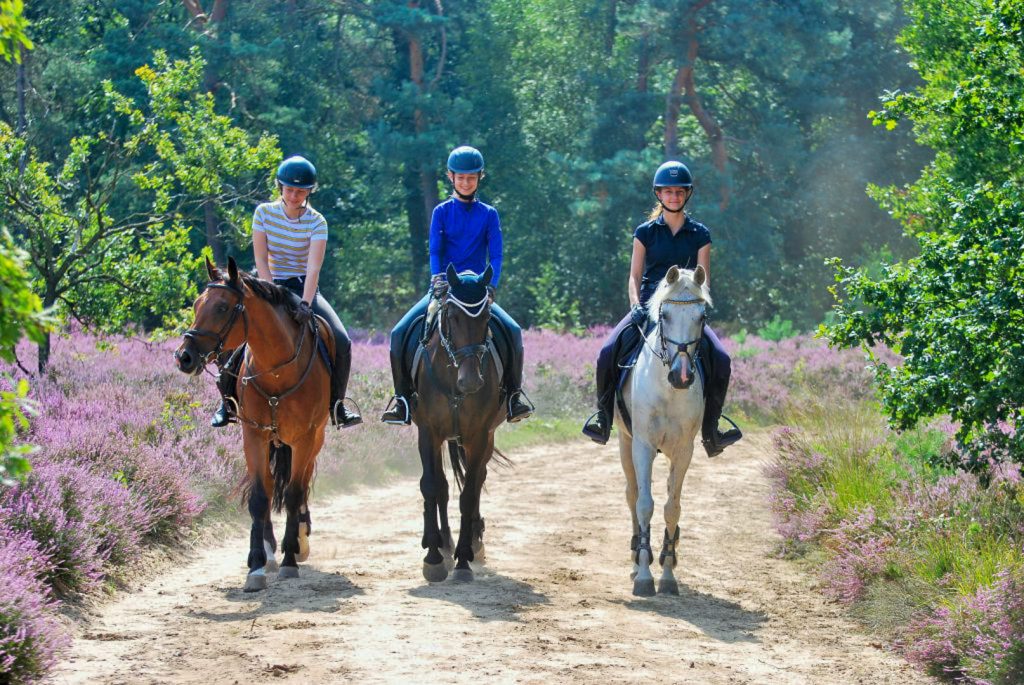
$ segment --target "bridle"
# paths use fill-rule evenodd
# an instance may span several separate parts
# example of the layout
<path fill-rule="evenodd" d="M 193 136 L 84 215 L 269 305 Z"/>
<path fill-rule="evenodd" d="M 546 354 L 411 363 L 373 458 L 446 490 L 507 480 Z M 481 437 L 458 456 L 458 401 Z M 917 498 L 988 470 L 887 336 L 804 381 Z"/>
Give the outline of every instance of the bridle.
<path fill-rule="evenodd" d="M 208 365 L 211 361 L 220 366 L 219 360 L 225 344 L 225 338 L 234 325 L 239 315 L 242 316 L 244 328 L 244 338 L 247 339 L 249 326 L 244 304 L 244 293 L 236 287 L 225 283 L 212 282 L 207 285 L 207 289 L 216 288 L 227 290 L 237 296 L 238 300 L 225 323 L 217 333 L 203 329 L 195 328 L 188 329 L 184 334 L 184 339 L 193 341 L 194 346 L 199 338 L 212 338 L 216 344 L 209 352 L 201 357 L 204 366 Z"/>
<path fill-rule="evenodd" d="M 478 363 L 482 363 L 482 359 L 488 348 L 486 339 L 480 343 L 467 345 L 454 350 L 450 339 L 450 320 L 447 315 L 449 305 L 453 305 L 473 319 L 486 313 L 488 320 L 490 316 L 489 295 L 485 294 L 482 299 L 474 303 L 467 303 L 459 299 L 449 290 L 444 303 L 440 308 L 438 329 L 441 344 L 449 359 L 449 365 L 458 369 L 462 360 L 471 356 L 477 356 Z"/>
<path fill-rule="evenodd" d="M 699 342 L 703 335 L 703 329 L 706 322 L 706 300 L 700 297 L 687 299 L 665 299 L 660 302 L 656 327 L 660 349 L 654 349 L 644 336 L 645 343 L 651 349 L 652 353 L 660 359 L 664 366 L 671 367 L 677 357 L 681 354 L 686 355 L 689 371 L 695 373 L 696 363 L 700 355 L 700 350 L 699 346 L 695 348 L 693 354 L 689 352 L 689 347 Z M 663 308 L 665 304 L 676 305 L 701 305 L 701 330 L 697 337 L 686 341 L 677 341 L 665 336 L 663 322 L 664 317 Z M 669 345 L 676 349 L 670 354 Z"/>
<path fill-rule="evenodd" d="M 282 392 L 275 394 L 270 394 L 254 380 L 267 374 L 274 373 L 295 362 L 301 354 L 308 331 L 314 330 L 316 317 L 313 317 L 308 325 L 303 325 L 293 354 L 289 359 L 271 368 L 251 374 L 238 376 L 243 386 L 252 386 L 268 403 L 271 413 L 271 424 L 262 424 L 242 415 L 241 406 L 241 396 L 237 404 L 237 419 L 246 424 L 270 432 L 273 439 L 279 441 L 277 414 L 280 401 L 297 391 L 303 384 L 310 374 L 317 356 L 315 350 L 310 355 L 307 365 L 296 384 Z M 237 296 L 238 300 L 224 325 L 216 333 L 203 329 L 193 328 L 185 332 L 184 339 L 193 341 L 194 347 L 198 338 L 211 338 L 217 343 L 211 351 L 201 357 L 204 367 L 213 362 L 221 373 L 235 374 L 224 368 L 228 365 L 220 360 L 226 337 L 241 314 L 245 331 L 239 348 L 248 341 L 249 331 L 249 324 L 244 305 L 244 294 L 242 290 L 228 283 L 212 282 L 207 284 L 207 288 L 217 288 L 227 290 Z"/>

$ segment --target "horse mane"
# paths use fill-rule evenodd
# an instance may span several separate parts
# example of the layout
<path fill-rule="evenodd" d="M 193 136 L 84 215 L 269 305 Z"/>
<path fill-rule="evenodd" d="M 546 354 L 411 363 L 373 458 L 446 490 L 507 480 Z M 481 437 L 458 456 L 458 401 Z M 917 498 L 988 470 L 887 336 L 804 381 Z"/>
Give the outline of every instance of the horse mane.
<path fill-rule="evenodd" d="M 661 306 L 666 299 L 682 299 L 677 296 L 684 291 L 690 296 L 702 298 L 709 306 L 713 306 L 708 286 L 706 281 L 701 286 L 697 286 L 694 280 L 694 270 L 680 269 L 680 275 L 677 281 L 673 283 L 668 283 L 667 278 L 663 278 L 654 294 L 649 301 L 648 310 L 652 318 L 656 318 Z"/>
<path fill-rule="evenodd" d="M 289 314 L 294 313 L 299 302 L 299 297 L 289 289 L 261 279 L 251 273 L 239 270 L 238 274 L 242 282 L 259 298 L 274 306 L 283 306 Z M 229 282 L 229 276 L 217 268 L 214 273 L 220 281 Z"/>

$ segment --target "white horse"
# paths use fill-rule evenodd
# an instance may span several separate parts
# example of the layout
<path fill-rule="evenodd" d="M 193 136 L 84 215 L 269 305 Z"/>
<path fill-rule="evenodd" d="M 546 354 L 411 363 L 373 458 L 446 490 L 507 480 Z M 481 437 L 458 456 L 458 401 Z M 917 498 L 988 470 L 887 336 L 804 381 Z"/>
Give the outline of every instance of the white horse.
<path fill-rule="evenodd" d="M 634 595 L 651 596 L 656 594 L 652 574 L 651 522 L 654 506 L 652 494 L 652 465 L 658 451 L 664 452 L 670 463 L 664 516 L 666 526 L 660 560 L 662 572 L 658 587 L 658 593 L 679 594 L 673 571 L 677 563 L 676 548 L 679 539 L 680 497 L 683 480 L 692 458 L 695 436 L 700 429 L 704 410 L 702 379 L 698 379 L 696 360 L 705 320 L 705 309 L 711 302 L 704 269 L 699 265 L 692 271 L 672 266 L 649 302 L 649 316 L 656 325 L 646 339 L 635 366 L 623 390 L 624 402 L 632 418 L 632 432 L 628 431 L 617 407 L 614 416 L 619 429 L 620 456 L 627 483 L 626 495 L 633 522 L 632 548 Z"/>

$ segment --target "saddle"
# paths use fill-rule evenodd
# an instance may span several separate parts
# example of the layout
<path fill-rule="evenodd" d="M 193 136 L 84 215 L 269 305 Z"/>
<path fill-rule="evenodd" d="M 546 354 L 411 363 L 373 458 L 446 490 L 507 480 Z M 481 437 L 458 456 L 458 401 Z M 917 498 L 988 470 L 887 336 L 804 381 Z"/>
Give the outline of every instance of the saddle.
<path fill-rule="evenodd" d="M 632 434 L 632 423 L 631 416 L 624 399 L 623 390 L 630 377 L 644 344 L 644 340 L 654 328 L 655 324 L 649 322 L 642 335 L 635 326 L 628 327 L 621 335 L 620 339 L 623 343 L 615 360 L 616 365 L 619 371 L 615 388 L 615 402 L 627 430 Z M 706 360 L 710 359 L 710 347 L 706 337 L 702 336 L 699 345 L 698 357 L 696 361 L 696 370 L 701 382 L 703 397 L 706 402 L 708 390 Z"/>

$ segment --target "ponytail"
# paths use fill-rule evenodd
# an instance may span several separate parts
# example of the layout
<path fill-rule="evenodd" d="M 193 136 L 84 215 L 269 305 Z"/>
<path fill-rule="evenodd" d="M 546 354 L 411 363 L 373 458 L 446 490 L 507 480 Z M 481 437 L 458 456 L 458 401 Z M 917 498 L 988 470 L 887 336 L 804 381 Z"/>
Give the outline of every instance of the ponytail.
<path fill-rule="evenodd" d="M 652 221 L 657 219 L 661 215 L 663 210 L 659 201 L 653 207 L 648 216 L 648 221 Z"/>

